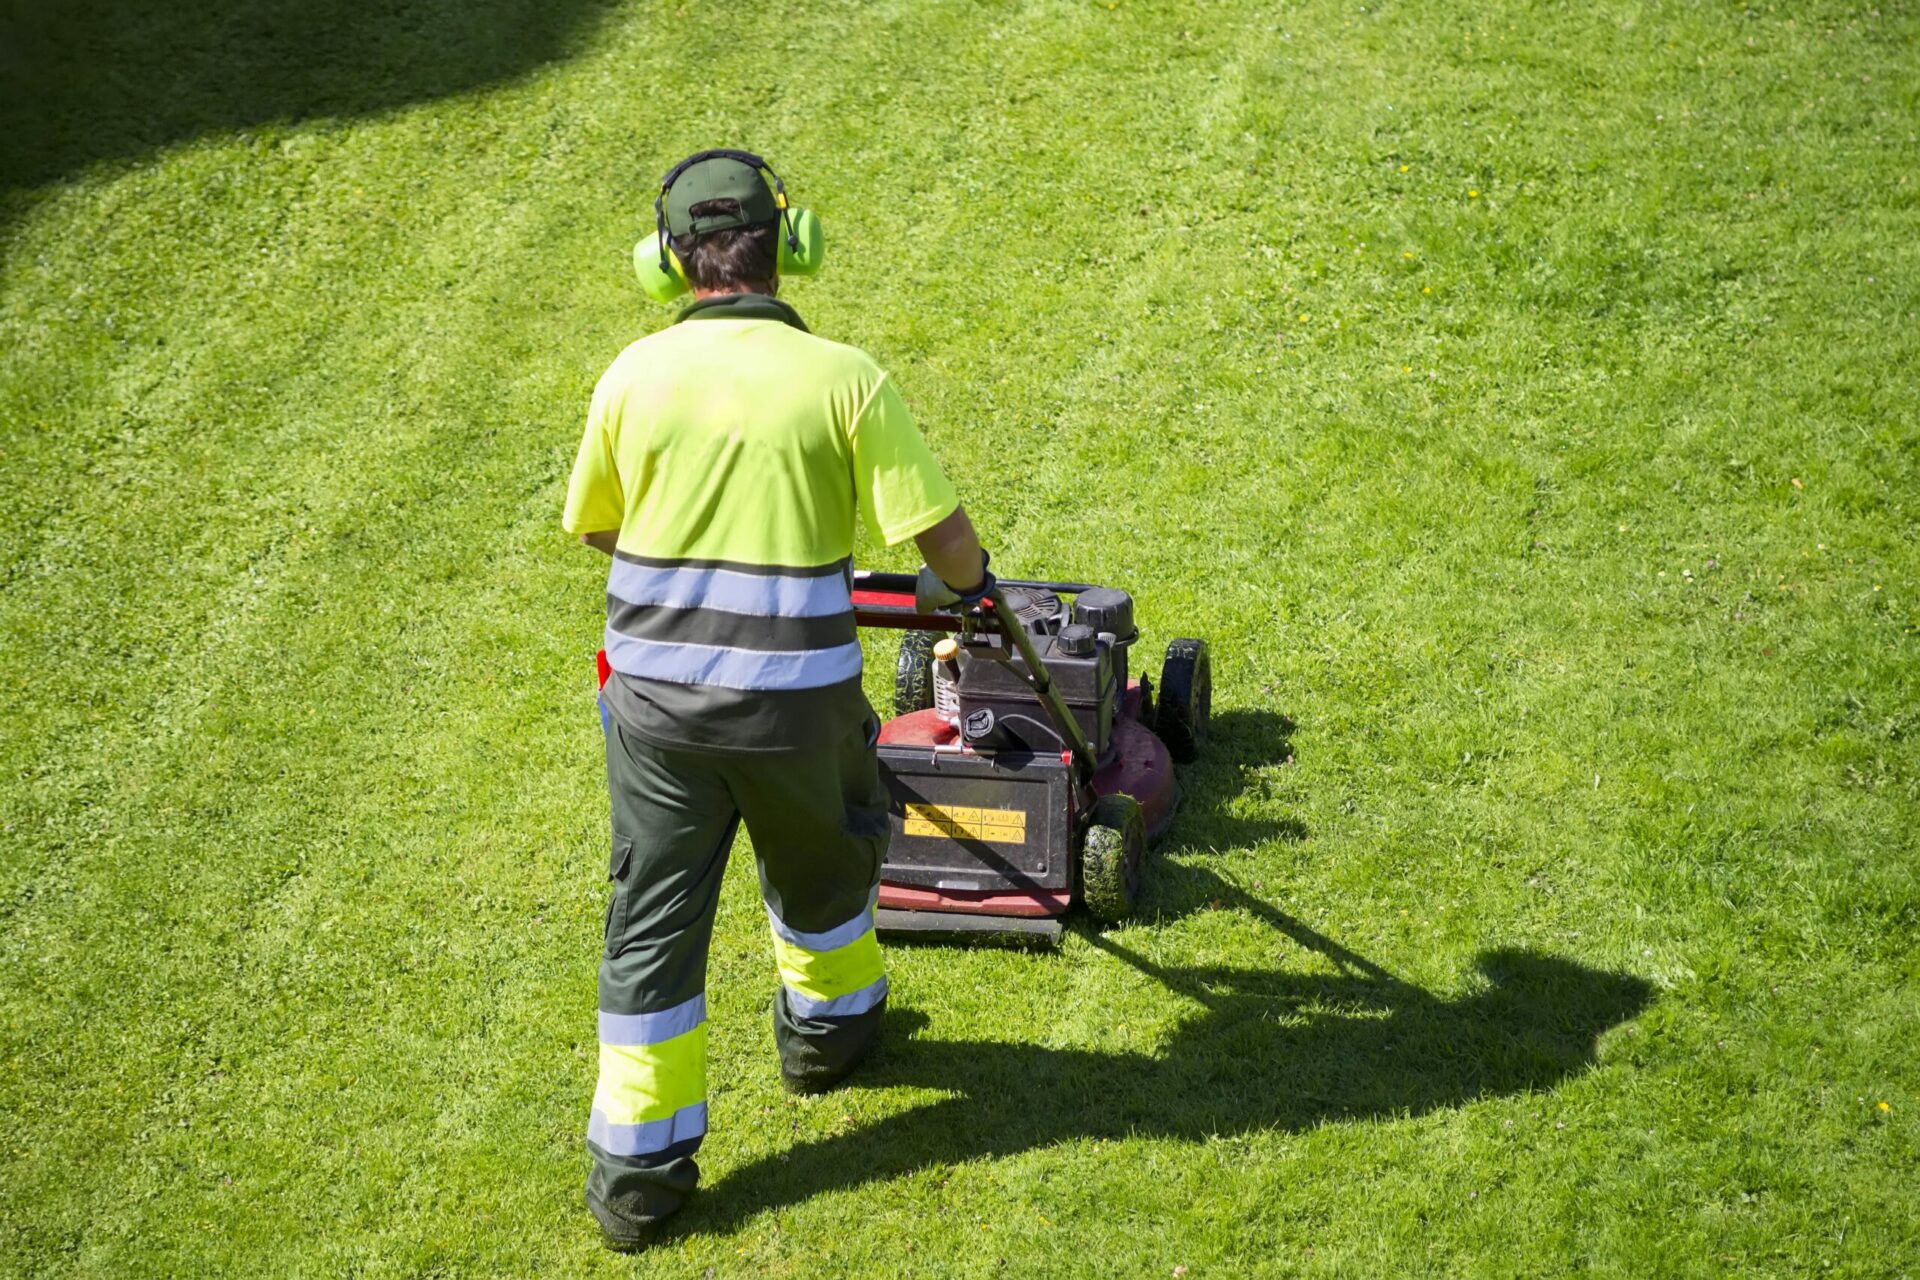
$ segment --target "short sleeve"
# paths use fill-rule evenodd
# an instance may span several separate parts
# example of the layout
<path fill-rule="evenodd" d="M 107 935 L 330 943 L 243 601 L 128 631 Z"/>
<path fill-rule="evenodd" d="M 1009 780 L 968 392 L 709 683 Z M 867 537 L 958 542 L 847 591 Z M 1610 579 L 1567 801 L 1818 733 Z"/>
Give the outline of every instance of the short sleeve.
<path fill-rule="evenodd" d="M 889 547 L 926 530 L 952 513 L 960 503 L 956 492 L 927 446 L 905 402 L 889 377 L 883 376 L 856 419 L 853 430 L 854 479 L 860 510 L 869 530 Z"/>
<path fill-rule="evenodd" d="M 571 474 L 561 525 L 568 533 L 584 534 L 620 529 L 624 521 L 625 502 L 616 466 L 607 400 L 602 388 L 596 388 L 590 407 L 584 432 Z"/>

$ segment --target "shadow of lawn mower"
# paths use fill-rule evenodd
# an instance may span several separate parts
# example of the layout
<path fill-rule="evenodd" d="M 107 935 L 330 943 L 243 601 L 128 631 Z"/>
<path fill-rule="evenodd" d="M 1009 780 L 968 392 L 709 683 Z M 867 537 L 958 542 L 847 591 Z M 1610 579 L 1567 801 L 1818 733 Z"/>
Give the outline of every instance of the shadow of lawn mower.
<path fill-rule="evenodd" d="M 1171 640 L 1157 682 L 1129 674 L 1130 649 L 1138 637 L 1127 592 L 1085 584 L 1001 581 L 989 607 L 976 611 L 919 613 L 911 575 L 856 572 L 852 597 L 859 626 L 903 630 L 896 670 L 894 716 L 881 727 L 876 750 L 889 793 L 892 835 L 879 889 L 876 923 L 881 933 L 1053 942 L 1075 903 L 1103 924 L 1127 920 L 1138 898 L 1146 846 L 1169 826 L 1180 795 L 1173 764 L 1194 760 L 1206 736 L 1211 696 L 1210 658 L 1203 640 Z"/>

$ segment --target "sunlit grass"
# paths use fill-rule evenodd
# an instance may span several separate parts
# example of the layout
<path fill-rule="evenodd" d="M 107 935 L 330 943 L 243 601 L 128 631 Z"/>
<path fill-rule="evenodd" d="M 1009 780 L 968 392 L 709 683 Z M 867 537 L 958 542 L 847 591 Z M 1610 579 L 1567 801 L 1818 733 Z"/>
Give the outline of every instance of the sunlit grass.
<path fill-rule="evenodd" d="M 1799 1274 L 1897 1275 L 1918 1267 L 1913 1067 L 1920 670 L 1915 18 L 1912 10 L 1121 3 L 616 7 L 560 56 L 495 77 L 439 65 L 365 112 L 208 121 L 10 194 L 0 250 L 0 668 L 8 777 L 0 786 L 0 1269 L 23 1274 L 615 1274 L 580 1203 L 606 836 L 591 679 L 604 568 L 556 530 L 564 476 L 592 380 L 625 342 L 664 322 L 626 273 L 660 170 L 698 145 L 755 146 L 827 223 L 829 268 L 788 294 L 818 331 L 868 347 L 898 377 L 1004 570 L 1127 586 L 1153 645 L 1196 634 L 1214 645 L 1219 733 L 1150 872 L 1144 920 L 1048 954 L 895 948 L 896 1036 L 854 1090 L 801 1101 L 780 1091 L 764 1012 L 773 972 L 745 847 L 729 875 L 715 944 L 708 1189 L 646 1265 L 684 1275 Z M 888 687 L 890 645 L 874 639 L 871 692 Z M 150 135 L 117 115 L 63 126 Z M 340 3 L 339 24 L 397 21 Z"/>

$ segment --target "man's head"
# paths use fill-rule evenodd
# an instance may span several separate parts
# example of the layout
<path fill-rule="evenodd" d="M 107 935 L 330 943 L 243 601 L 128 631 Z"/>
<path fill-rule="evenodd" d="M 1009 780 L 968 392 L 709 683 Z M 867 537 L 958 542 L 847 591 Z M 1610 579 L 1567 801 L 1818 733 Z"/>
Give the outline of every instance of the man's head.
<path fill-rule="evenodd" d="M 701 235 L 674 235 L 673 247 L 696 294 L 754 292 L 773 294 L 778 288 L 779 227 L 778 220 L 711 231 Z M 689 211 L 693 218 L 738 216 L 739 201 L 723 198 L 693 203 Z"/>
<path fill-rule="evenodd" d="M 774 189 L 757 167 L 732 154 L 719 154 L 697 160 L 673 176 L 664 198 L 664 212 L 674 251 L 697 293 L 775 292 L 778 274 L 780 202 Z"/>
<path fill-rule="evenodd" d="M 656 232 L 635 244 L 634 268 L 643 290 L 657 302 L 670 303 L 692 288 L 701 296 L 751 291 L 773 294 L 783 278 L 812 275 L 820 270 L 825 252 L 820 220 L 808 209 L 790 207 L 780 180 L 760 157 L 740 150 L 698 152 L 667 171 L 656 199 Z"/>

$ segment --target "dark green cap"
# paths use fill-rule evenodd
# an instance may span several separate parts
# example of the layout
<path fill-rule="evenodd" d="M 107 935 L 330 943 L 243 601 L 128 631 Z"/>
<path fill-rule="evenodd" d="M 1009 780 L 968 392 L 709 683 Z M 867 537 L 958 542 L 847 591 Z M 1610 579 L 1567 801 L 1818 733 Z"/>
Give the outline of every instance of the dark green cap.
<path fill-rule="evenodd" d="M 755 167 L 731 156 L 715 156 L 694 162 L 674 177 L 664 199 L 667 225 L 673 237 L 698 236 L 721 230 L 760 224 L 777 220 L 780 210 L 770 183 Z M 693 205 L 720 199 L 735 200 L 740 208 L 738 214 L 711 214 L 697 218 L 690 212 Z"/>

